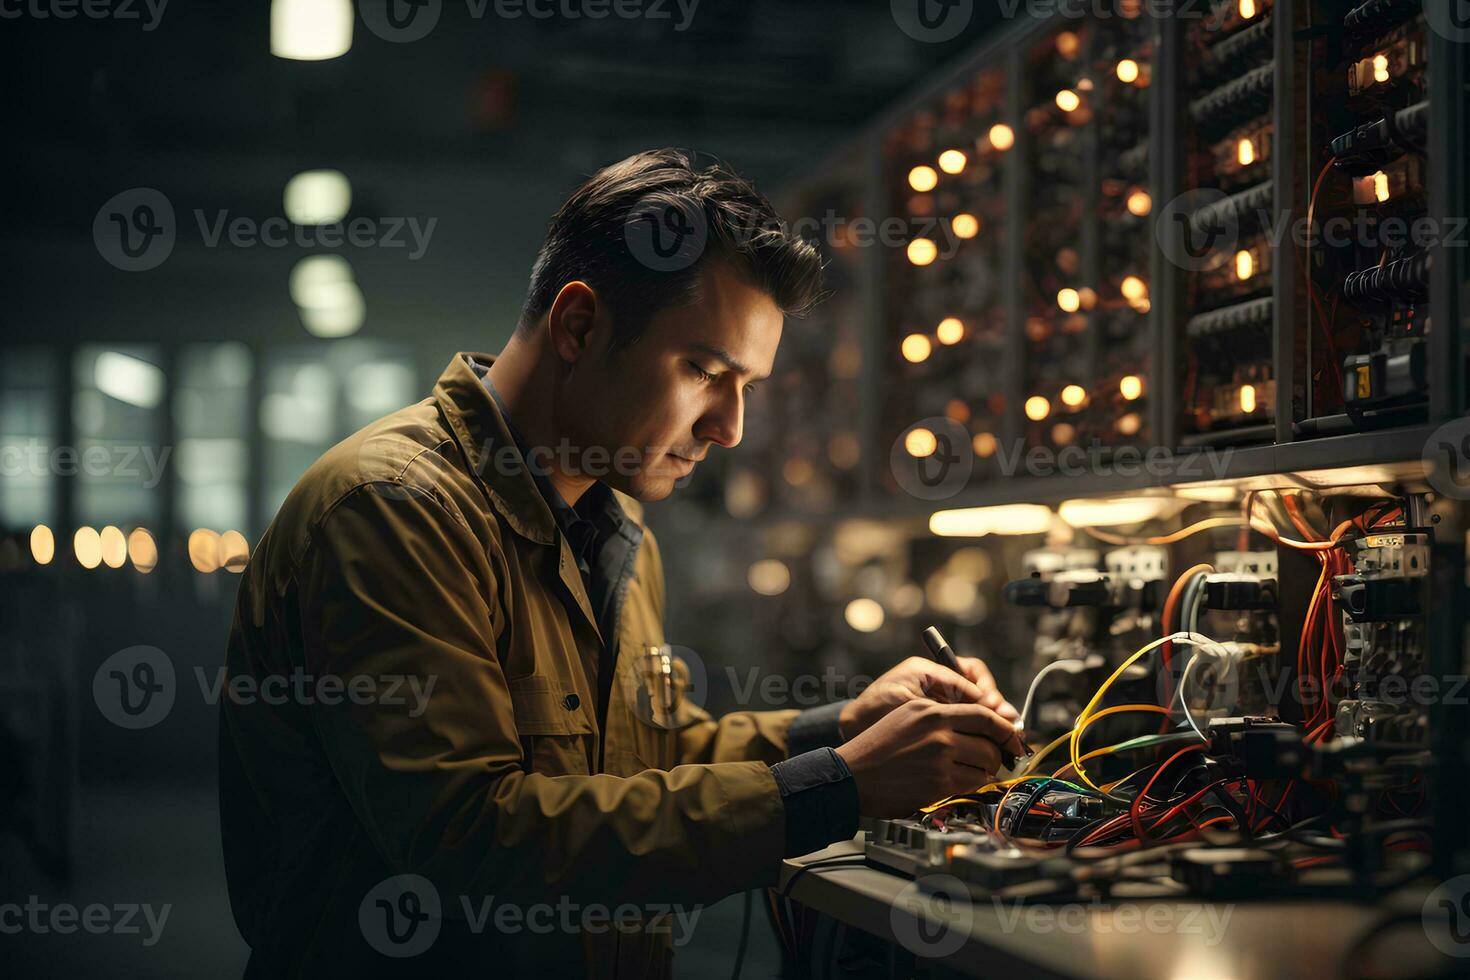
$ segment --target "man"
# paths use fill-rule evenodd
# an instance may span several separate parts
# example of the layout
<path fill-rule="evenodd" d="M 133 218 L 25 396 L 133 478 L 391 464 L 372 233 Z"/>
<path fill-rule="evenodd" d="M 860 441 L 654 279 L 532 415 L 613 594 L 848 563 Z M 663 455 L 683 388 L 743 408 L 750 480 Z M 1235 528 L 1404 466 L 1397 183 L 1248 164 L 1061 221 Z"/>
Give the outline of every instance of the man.
<path fill-rule="evenodd" d="M 312 697 L 224 698 L 221 732 L 221 802 L 224 851 L 235 918 L 252 949 L 250 976 L 441 975 L 448 969 L 494 975 L 666 976 L 671 968 L 669 911 L 774 883 L 780 860 L 852 836 L 860 813 L 891 817 L 984 782 L 1017 747 L 1012 710 L 978 660 L 961 661 L 967 677 L 911 657 L 852 701 L 807 713 L 742 711 L 714 720 L 682 696 L 683 666 L 663 653 L 664 582 L 657 543 L 642 521 L 642 502 L 664 499 L 710 450 L 739 443 L 745 395 L 772 370 L 785 314 L 803 312 L 819 294 L 820 263 L 812 247 L 784 233 L 767 200 L 723 166 L 696 167 L 684 153 L 666 150 L 635 155 L 594 175 L 558 210 L 536 261 L 520 324 L 500 355 L 456 354 L 428 399 L 376 422 L 332 449 L 302 477 L 259 544 L 241 584 L 227 660 L 231 682 L 268 688 L 270 678 L 306 676 Z"/>

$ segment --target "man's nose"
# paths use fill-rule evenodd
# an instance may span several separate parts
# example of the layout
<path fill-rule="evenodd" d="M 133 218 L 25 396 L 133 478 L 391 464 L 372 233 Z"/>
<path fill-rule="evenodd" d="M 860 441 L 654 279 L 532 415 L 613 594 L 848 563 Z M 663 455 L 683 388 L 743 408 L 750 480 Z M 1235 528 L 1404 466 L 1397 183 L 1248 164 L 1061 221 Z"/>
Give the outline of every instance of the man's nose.
<path fill-rule="evenodd" d="M 732 448 L 740 442 L 743 432 L 743 396 L 737 389 L 733 394 L 722 398 L 703 415 L 695 427 L 694 434 L 699 439 L 717 444 L 726 448 Z"/>

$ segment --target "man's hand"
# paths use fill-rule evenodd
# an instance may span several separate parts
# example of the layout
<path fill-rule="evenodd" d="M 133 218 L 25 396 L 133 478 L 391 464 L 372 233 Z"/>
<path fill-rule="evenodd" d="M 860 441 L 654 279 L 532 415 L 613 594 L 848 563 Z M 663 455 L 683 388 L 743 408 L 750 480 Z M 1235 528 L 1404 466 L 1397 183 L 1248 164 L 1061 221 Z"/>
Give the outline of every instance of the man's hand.
<path fill-rule="evenodd" d="M 1018 754 L 1022 747 L 1012 724 L 989 708 L 973 703 L 943 703 L 916 697 L 895 708 L 863 732 L 836 749 L 852 773 L 858 789 L 860 814 L 875 817 L 900 817 L 952 795 L 969 792 L 986 783 L 1001 766 L 1001 748 Z"/>
<path fill-rule="evenodd" d="M 845 741 L 853 739 L 895 709 L 915 699 L 984 706 L 1010 722 L 1019 721 L 1019 713 L 1000 693 L 989 670 L 981 660 L 968 657 L 957 658 L 965 677 L 931 659 L 916 656 L 907 659 L 878 678 L 855 699 L 845 706 L 839 717 L 839 731 Z"/>

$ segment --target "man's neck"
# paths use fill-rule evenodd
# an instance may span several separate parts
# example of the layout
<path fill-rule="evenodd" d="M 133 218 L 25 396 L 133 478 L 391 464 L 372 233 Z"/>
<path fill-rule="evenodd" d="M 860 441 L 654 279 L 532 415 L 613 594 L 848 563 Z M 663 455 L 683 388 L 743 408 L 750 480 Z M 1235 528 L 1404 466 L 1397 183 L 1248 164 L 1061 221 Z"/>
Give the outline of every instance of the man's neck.
<path fill-rule="evenodd" d="M 527 454 L 535 453 L 536 463 L 544 468 L 547 477 L 569 506 L 575 506 L 596 480 L 584 475 L 570 475 L 561 468 L 568 454 L 562 450 L 562 434 L 557 427 L 555 407 L 560 388 L 558 372 L 542 351 L 537 350 L 534 342 L 513 337 L 490 366 L 489 377 L 526 445 Z M 572 446 L 570 454 L 574 463 L 580 447 Z"/>

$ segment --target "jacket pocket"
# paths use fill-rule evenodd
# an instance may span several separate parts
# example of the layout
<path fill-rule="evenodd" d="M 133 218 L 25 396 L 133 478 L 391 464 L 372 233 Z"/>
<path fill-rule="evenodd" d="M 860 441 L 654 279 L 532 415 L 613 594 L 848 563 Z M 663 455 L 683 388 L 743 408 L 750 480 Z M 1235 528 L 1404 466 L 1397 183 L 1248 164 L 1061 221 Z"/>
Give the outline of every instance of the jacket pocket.
<path fill-rule="evenodd" d="M 684 698 L 688 671 L 676 660 L 662 661 L 660 656 L 669 654 L 669 648 L 662 644 L 639 643 L 620 656 L 617 687 L 621 696 L 610 708 L 620 708 L 616 721 L 619 728 L 617 743 L 626 746 L 640 768 L 665 770 L 673 768 L 679 761 L 680 731 L 696 720 Z M 609 729 L 613 729 L 614 719 L 610 716 Z"/>
<path fill-rule="evenodd" d="M 589 775 L 593 727 L 587 713 L 588 709 L 579 693 L 561 688 L 572 686 L 545 675 L 531 675 L 508 682 L 525 768 L 548 775 Z"/>

